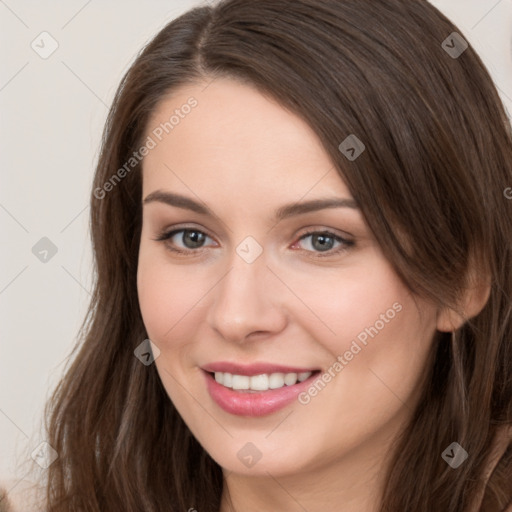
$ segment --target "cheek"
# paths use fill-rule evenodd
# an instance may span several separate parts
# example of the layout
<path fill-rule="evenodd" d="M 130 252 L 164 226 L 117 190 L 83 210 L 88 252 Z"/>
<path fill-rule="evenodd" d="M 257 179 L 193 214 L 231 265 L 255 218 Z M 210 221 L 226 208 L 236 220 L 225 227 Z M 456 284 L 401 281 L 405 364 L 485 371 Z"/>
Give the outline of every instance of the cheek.
<path fill-rule="evenodd" d="M 387 287 L 375 298 L 362 299 L 356 305 L 347 303 L 343 315 L 334 326 L 340 334 L 329 345 L 329 351 L 335 355 L 330 366 L 333 377 L 327 385 L 330 391 L 318 393 L 316 408 L 330 408 L 332 421 L 344 424 L 348 431 L 352 433 L 366 429 L 368 435 L 377 430 L 397 415 L 402 408 L 412 410 L 420 388 L 421 380 L 435 330 L 433 316 L 423 310 L 421 316 L 413 299 L 405 289 Z"/>
<path fill-rule="evenodd" d="M 372 264 L 344 271 L 329 279 L 316 279 L 314 284 L 311 277 L 301 281 L 297 294 L 306 297 L 308 306 L 316 315 L 302 316 L 302 328 L 316 334 L 315 340 L 330 354 L 331 360 L 325 364 L 331 375 L 324 375 L 333 394 L 326 393 L 316 402 L 327 406 L 332 395 L 342 397 L 344 405 L 351 404 L 354 411 L 366 406 L 366 410 L 380 410 L 382 406 L 392 411 L 400 402 L 395 395 L 407 399 L 416 388 L 428 355 L 435 329 L 435 309 L 419 300 L 414 298 L 389 265 L 383 259 L 373 259 Z M 343 408 L 336 413 L 343 415 Z M 318 391 L 312 390 L 315 397 Z"/>
<path fill-rule="evenodd" d="M 350 446 L 354 446 L 381 430 L 391 432 L 408 411 L 413 410 L 420 388 L 421 378 L 435 329 L 433 317 L 427 310 L 422 310 L 421 317 L 412 296 L 395 278 L 387 280 L 382 273 L 380 280 L 362 280 L 333 295 L 331 301 L 321 301 L 321 293 L 317 298 L 322 318 L 337 334 L 333 335 L 325 329 L 316 331 L 325 333 L 316 339 L 331 355 L 322 376 L 322 383 L 313 383 L 298 400 L 312 425 L 311 429 L 320 432 L 319 437 L 334 439 L 338 432 L 343 431 L 345 437 L 329 452 L 334 458 Z"/>
<path fill-rule="evenodd" d="M 333 355 L 342 354 L 349 349 L 353 340 L 358 338 L 363 347 L 375 332 L 375 323 L 378 331 L 390 330 L 389 327 L 400 322 L 405 301 L 409 299 L 409 294 L 396 275 L 382 259 L 376 257 L 367 258 L 359 264 L 329 272 L 303 273 L 299 276 L 287 275 L 288 283 L 292 284 L 294 293 L 303 300 L 303 304 L 295 301 L 294 321 L 302 322 L 303 329 L 315 334 L 314 339 L 325 347 Z M 304 303 L 310 311 L 304 311 Z"/>
<path fill-rule="evenodd" d="M 141 249 L 138 266 L 137 279 L 138 296 L 142 316 L 149 337 L 156 342 L 161 350 L 165 348 L 165 342 L 172 338 L 173 345 L 180 344 L 179 340 L 184 336 L 187 326 L 194 322 L 194 316 L 200 308 L 201 299 L 206 293 L 208 288 L 200 279 L 193 277 L 179 265 L 172 265 L 163 261 L 162 257 Z"/>

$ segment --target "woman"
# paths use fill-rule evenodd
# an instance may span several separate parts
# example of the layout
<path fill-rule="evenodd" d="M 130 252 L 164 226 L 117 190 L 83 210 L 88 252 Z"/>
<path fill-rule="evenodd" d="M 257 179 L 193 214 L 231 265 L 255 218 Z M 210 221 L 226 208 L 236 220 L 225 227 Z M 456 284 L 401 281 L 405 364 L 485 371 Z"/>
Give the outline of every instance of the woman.
<path fill-rule="evenodd" d="M 264 510 L 337 510 L 367 512 L 496 512 L 512 510 L 512 222 L 512 204 L 504 192 L 512 183 L 512 136 L 506 114 L 484 65 L 457 28 L 425 0 L 370 0 L 224 0 L 214 7 L 196 8 L 170 23 L 143 50 L 121 82 L 107 121 L 91 199 L 91 225 L 97 282 L 79 350 L 48 406 L 48 441 L 60 456 L 48 469 L 47 510 L 243 511 Z"/>

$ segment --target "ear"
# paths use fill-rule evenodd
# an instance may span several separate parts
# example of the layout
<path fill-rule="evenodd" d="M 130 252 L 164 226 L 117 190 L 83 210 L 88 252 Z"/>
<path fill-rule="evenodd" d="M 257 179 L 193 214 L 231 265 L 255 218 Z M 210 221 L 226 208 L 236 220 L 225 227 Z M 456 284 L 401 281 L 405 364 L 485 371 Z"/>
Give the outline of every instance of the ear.
<path fill-rule="evenodd" d="M 437 311 L 437 330 L 445 332 L 450 332 L 456 330 L 462 326 L 466 321 L 480 313 L 489 299 L 491 288 L 490 278 L 489 275 L 479 275 L 474 271 L 472 275 L 457 307 L 451 308 L 446 307 Z"/>

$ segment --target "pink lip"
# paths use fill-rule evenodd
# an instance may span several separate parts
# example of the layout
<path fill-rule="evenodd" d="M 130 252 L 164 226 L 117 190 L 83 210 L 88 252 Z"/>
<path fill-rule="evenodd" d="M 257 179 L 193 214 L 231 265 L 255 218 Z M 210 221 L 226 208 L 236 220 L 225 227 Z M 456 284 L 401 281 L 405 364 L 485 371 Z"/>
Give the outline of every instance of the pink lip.
<path fill-rule="evenodd" d="M 251 376 L 263 374 L 280 373 L 298 373 L 313 372 L 317 370 L 317 368 L 307 368 L 291 367 L 268 363 L 263 362 L 244 365 L 228 362 L 216 362 L 202 366 L 202 369 L 208 372 L 225 372 L 238 375 Z"/>
<path fill-rule="evenodd" d="M 203 371 L 206 381 L 208 392 L 215 403 L 228 413 L 240 416 L 245 416 L 258 417 L 267 415 L 277 411 L 283 408 L 295 400 L 297 396 L 309 386 L 313 380 L 317 378 L 318 372 L 316 371 L 307 379 L 302 382 L 298 382 L 294 385 L 265 391 L 252 391 L 247 390 L 235 391 L 220 384 L 215 381 L 214 376 L 206 371 Z M 263 373 L 277 373 L 274 371 L 270 372 L 264 371 L 250 374 L 255 375 Z"/>

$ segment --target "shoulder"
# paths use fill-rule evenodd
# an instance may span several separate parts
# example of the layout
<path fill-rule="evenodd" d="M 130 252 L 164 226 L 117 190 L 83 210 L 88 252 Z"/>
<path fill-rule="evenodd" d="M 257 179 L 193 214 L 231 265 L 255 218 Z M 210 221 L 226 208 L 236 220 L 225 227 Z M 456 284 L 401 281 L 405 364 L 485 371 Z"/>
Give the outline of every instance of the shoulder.
<path fill-rule="evenodd" d="M 29 480 L 3 479 L 0 482 L 0 512 L 43 512 L 41 505 L 44 494 L 44 489 L 40 486 Z"/>

